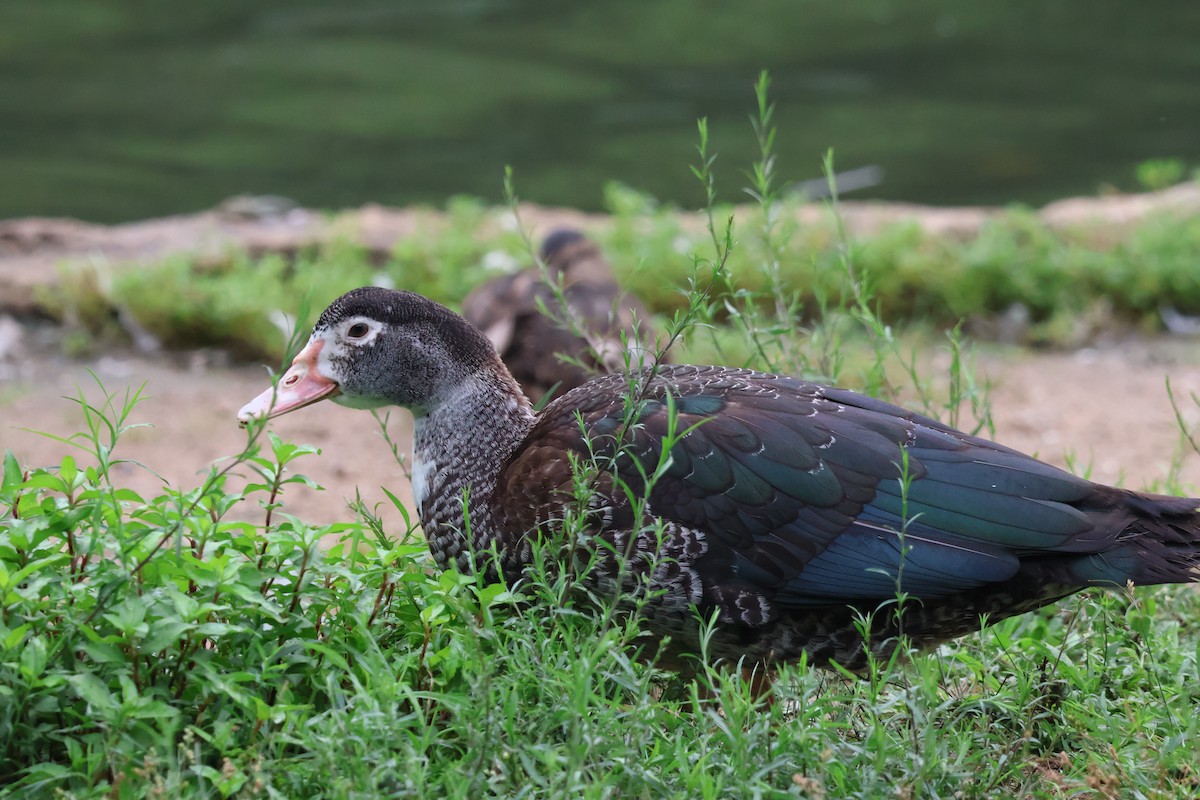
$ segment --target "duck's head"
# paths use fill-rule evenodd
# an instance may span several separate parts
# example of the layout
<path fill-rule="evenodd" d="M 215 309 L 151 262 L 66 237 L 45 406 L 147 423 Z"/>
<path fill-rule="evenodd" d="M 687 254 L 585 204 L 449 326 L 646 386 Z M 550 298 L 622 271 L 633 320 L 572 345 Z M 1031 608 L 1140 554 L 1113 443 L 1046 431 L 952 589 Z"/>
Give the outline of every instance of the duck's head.
<path fill-rule="evenodd" d="M 418 415 L 426 412 L 451 395 L 473 376 L 500 365 L 492 344 L 476 329 L 448 308 L 415 293 L 372 287 L 352 290 L 335 301 L 320 316 L 307 343 L 275 387 L 269 388 L 240 409 L 237 420 L 244 425 L 254 418 L 274 417 L 326 399 L 348 407 L 367 408 L 394 405 L 408 408 Z"/>

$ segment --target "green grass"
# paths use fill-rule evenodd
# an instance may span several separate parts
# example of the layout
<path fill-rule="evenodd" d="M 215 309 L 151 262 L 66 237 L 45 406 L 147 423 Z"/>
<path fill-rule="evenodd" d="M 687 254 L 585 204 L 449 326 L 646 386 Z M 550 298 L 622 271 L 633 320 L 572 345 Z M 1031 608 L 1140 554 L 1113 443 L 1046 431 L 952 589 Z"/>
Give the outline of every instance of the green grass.
<path fill-rule="evenodd" d="M 1200 704 L 1200 594 L 1185 586 L 1126 594 L 1092 592 L 1038 614 L 1010 620 L 932 653 L 876 665 L 863 680 L 796 666 L 782 670 L 773 707 L 757 707 L 738 676 L 706 668 L 693 683 L 656 670 L 637 659 L 638 619 L 572 606 L 567 579 L 539 569 L 511 589 L 432 569 L 427 550 L 413 531 L 383 531 L 368 511 L 342 525 L 315 528 L 273 510 L 312 451 L 259 435 L 237 459 L 215 469 L 200 486 L 143 498 L 113 483 L 112 471 L 137 398 L 109 398 L 90 407 L 79 456 L 47 469 L 23 470 L 7 455 L 0 503 L 0 781 L 21 796 L 114 797 L 881 797 L 1107 796 L 1192 797 L 1200 788 L 1194 755 Z M 227 517 L 235 499 L 260 502 L 260 520 L 244 523 Z M 720 702 L 701 699 L 713 688 Z"/>
<path fill-rule="evenodd" d="M 695 679 L 657 669 L 637 616 L 576 602 L 571 576 L 555 568 L 553 541 L 537 549 L 529 574 L 509 587 L 435 569 L 414 525 L 385 531 L 371 508 L 338 525 L 315 527 L 278 510 L 313 451 L 251 429 L 244 451 L 214 466 L 202 483 L 145 498 L 120 485 L 121 438 L 151 406 L 102 392 L 98 402 L 79 394 L 86 429 L 64 438 L 76 454 L 51 467 L 27 467 L 6 453 L 0 495 L 0 793 L 23 797 L 836 798 L 917 797 L 1195 797 L 1200 791 L 1194 744 L 1200 734 L 1200 594 L 1187 587 L 1080 595 L 1039 613 L 1012 619 L 927 654 L 903 653 L 855 678 L 796 664 L 781 669 L 771 706 L 760 705 L 737 673 L 698 659 Z M 763 84 L 758 119 L 762 158 L 750 180 L 761 204 L 751 223 L 728 230 L 716 205 L 680 269 L 672 325 L 692 347 L 799 374 L 853 378 L 875 395 L 896 396 L 899 374 L 916 383 L 914 406 L 970 429 L 988 426 L 986 395 L 971 378 L 969 348 L 953 334 L 949 396 L 937 396 L 913 353 L 887 324 L 882 278 L 866 268 L 862 249 L 833 227 L 829 258 L 810 259 L 820 290 L 801 289 L 781 266 L 805 233 L 775 222 L 779 180 L 770 169 L 773 129 Z M 351 254 L 341 263 L 328 253 L 255 271 L 235 259 L 225 271 L 200 276 L 178 261 L 160 292 L 195 292 L 184 318 L 254 323 L 254 302 L 276 283 L 312 293 L 317 308 L 340 279 L 361 282 L 373 269 Z M 440 236 L 413 241 L 399 257 L 421 285 L 453 297 L 489 246 L 464 234 L 485 210 L 458 207 Z M 676 252 L 667 216 L 640 232 L 632 217 L 619 214 L 607 243 Z M 702 125 L 698 177 L 712 188 L 707 129 Z M 137 277 L 122 275 L 112 291 L 132 293 Z M 261 511 L 249 521 L 230 514 L 256 502 Z M 252 281 L 254 290 L 239 296 L 232 281 Z"/>

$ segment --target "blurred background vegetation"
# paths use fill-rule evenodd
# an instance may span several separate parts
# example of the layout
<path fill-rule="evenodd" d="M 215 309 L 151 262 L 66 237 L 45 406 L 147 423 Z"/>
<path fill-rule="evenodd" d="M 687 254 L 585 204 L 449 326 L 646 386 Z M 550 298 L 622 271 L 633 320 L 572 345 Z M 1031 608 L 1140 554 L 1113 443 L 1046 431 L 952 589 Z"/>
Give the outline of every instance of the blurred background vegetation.
<path fill-rule="evenodd" d="M 500 202 L 503 165 L 513 165 L 523 199 L 598 210 L 606 181 L 616 180 L 667 202 L 694 208 L 703 204 L 702 191 L 686 167 L 693 162 L 696 118 L 707 116 L 720 153 L 715 174 L 731 194 L 758 151 L 747 119 L 758 70 L 769 69 L 781 136 L 776 147 L 789 179 L 819 178 L 821 154 L 833 146 L 841 169 L 878 167 L 883 179 L 854 196 L 940 204 L 1039 203 L 1104 187 L 1135 188 L 1149 159 L 1168 159 L 1141 176 L 1142 184 L 1200 164 L 1200 47 L 1200 5 L 1190 0 L 1160 0 L 1151 11 L 1126 0 L 1088 3 L 927 0 L 844 2 L 829 0 L 617 0 L 579 4 L 544 0 L 385 0 L 159 3 L 142 0 L 6 0 L 0 10 L 0 174 L 0 216 L 63 215 L 110 223 L 206 208 L 236 193 L 281 194 L 310 207 L 335 208 L 363 204 L 441 203 L 456 193 Z"/>

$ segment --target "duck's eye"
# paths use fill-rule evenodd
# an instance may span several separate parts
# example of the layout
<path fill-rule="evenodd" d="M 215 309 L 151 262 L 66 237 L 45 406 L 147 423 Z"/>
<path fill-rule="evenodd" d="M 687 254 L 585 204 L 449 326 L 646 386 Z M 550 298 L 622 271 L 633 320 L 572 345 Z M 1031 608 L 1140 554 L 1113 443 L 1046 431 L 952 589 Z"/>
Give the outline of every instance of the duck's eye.
<path fill-rule="evenodd" d="M 361 321 L 350 326 L 347 332 L 349 337 L 353 339 L 360 339 L 366 336 L 371 328 L 365 323 Z"/>

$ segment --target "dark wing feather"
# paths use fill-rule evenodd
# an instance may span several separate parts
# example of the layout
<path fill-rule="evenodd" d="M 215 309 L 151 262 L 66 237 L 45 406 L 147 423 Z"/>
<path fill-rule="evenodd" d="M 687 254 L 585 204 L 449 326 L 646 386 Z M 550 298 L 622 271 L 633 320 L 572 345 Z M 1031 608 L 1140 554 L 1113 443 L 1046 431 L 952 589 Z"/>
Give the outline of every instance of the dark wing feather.
<path fill-rule="evenodd" d="M 645 491 L 645 477 L 661 463 L 664 444 L 671 441 L 668 464 L 648 491 L 653 514 L 702 533 L 709 552 L 696 566 L 714 582 L 731 582 L 769 594 L 781 608 L 894 597 L 898 586 L 921 598 L 941 597 L 1012 578 L 1027 556 L 1098 552 L 1112 544 L 1120 528 L 1099 528 L 1093 518 L 1075 505 L 1092 495 L 1094 484 L 1020 454 L 878 400 L 788 378 L 725 368 L 669 367 L 644 390 L 630 426 L 624 413 L 625 378 L 613 376 L 590 383 L 552 404 L 529 437 L 527 447 L 503 470 L 501 491 L 524 509 L 513 521 L 527 528 L 549 517 L 571 480 L 563 452 L 598 453 L 635 492 Z M 581 425 L 592 439 L 587 447 Z"/>

